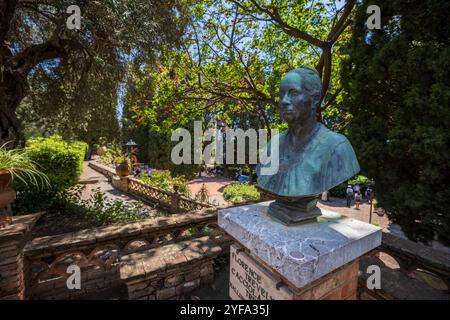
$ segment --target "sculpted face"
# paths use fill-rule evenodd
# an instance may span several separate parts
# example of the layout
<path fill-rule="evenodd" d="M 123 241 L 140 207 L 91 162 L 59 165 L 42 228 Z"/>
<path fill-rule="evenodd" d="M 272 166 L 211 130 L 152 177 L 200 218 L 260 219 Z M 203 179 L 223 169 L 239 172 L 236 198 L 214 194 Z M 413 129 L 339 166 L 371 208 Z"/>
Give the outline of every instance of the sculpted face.
<path fill-rule="evenodd" d="M 304 81 L 300 75 L 294 72 L 290 72 L 281 80 L 279 94 L 280 99 L 279 104 L 282 119 L 287 122 L 289 126 L 299 126 L 304 125 L 307 121 L 311 121 L 315 116 L 315 104 L 317 98 L 312 96 L 312 94 L 305 90 L 302 81 Z"/>

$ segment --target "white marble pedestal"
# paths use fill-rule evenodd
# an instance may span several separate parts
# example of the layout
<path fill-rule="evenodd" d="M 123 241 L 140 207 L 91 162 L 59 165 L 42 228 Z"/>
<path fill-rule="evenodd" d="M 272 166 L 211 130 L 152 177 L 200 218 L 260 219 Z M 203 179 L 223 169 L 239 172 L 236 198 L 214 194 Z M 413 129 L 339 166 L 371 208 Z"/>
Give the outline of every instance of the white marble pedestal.
<path fill-rule="evenodd" d="M 219 210 L 218 217 L 219 226 L 236 240 L 236 246 L 231 250 L 230 285 L 230 297 L 238 299 L 271 299 L 340 299 L 355 298 L 358 273 L 358 258 L 381 244 L 381 229 L 370 224 L 342 216 L 334 212 L 322 210 L 322 216 L 315 222 L 292 226 L 286 226 L 272 219 L 266 212 L 271 201 Z M 284 286 L 287 291 L 280 295 L 278 291 Z M 270 290 L 272 293 L 261 295 L 261 289 L 265 293 Z M 241 259 L 236 258 L 242 254 Z"/>

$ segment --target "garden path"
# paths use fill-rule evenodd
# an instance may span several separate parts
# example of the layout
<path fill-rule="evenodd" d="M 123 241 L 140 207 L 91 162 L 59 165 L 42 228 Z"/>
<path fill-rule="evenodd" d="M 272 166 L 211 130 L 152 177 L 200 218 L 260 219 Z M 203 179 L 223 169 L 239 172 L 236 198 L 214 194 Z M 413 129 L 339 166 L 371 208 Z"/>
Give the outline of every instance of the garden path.
<path fill-rule="evenodd" d="M 86 187 L 82 194 L 82 199 L 86 200 L 92 197 L 95 193 L 97 189 L 105 194 L 108 199 L 112 201 L 118 200 L 122 201 L 127 204 L 135 204 L 139 202 L 138 200 L 127 194 L 113 187 L 107 177 L 100 173 L 89 167 L 89 161 L 85 161 L 83 164 L 83 172 L 80 178 L 80 181 L 84 182 Z M 149 215 L 159 215 L 161 212 L 149 205 L 141 202 L 143 206 L 142 210 L 144 214 Z"/>

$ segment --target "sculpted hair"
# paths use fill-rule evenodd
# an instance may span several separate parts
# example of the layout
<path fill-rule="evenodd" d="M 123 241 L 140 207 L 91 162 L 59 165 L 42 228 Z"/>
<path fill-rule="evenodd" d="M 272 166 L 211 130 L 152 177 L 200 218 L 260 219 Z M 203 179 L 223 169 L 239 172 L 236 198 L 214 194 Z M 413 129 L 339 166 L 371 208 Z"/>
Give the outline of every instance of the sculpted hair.
<path fill-rule="evenodd" d="M 302 82 L 303 88 L 309 92 L 313 95 L 318 95 L 320 99 L 320 97 L 322 89 L 322 83 L 319 74 L 316 70 L 306 67 L 302 67 L 293 70 L 290 72 L 294 72 L 301 76 L 300 77 L 305 80 Z"/>

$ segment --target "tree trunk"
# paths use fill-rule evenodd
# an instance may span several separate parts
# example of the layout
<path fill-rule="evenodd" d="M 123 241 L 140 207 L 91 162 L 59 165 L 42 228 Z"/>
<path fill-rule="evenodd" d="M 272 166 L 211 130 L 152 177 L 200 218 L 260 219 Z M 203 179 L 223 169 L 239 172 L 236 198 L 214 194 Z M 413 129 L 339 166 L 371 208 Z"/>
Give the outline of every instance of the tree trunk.
<path fill-rule="evenodd" d="M 28 90 L 28 84 L 26 78 L 19 75 L 8 72 L 2 67 L 3 73 L 2 71 L 0 82 L 0 146 L 6 145 L 7 148 L 13 148 L 24 142 L 21 132 L 19 120 L 16 115 L 16 111 L 20 103 L 26 95 Z"/>

